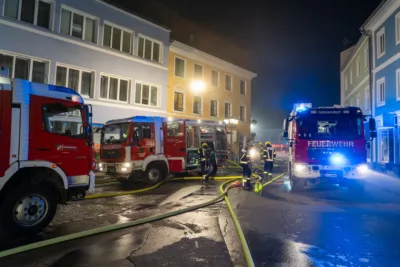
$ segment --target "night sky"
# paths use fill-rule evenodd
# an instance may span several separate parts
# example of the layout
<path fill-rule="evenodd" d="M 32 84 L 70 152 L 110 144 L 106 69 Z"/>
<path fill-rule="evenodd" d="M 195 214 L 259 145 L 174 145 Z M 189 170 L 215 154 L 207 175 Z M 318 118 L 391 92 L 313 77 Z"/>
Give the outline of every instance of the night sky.
<path fill-rule="evenodd" d="M 359 28 L 379 4 L 380 0 L 327 0 L 311 1 L 289 0 L 237 0 L 233 1 L 175 0 L 163 0 L 182 15 L 197 21 L 205 26 L 230 39 L 246 49 L 251 49 L 253 54 L 253 70 L 258 73 L 258 77 L 254 81 L 252 95 L 252 117 L 258 121 L 257 128 L 281 128 L 283 118 L 291 109 L 294 102 L 312 102 L 314 106 L 340 104 L 340 74 L 339 70 L 340 52 L 346 48 L 343 41 L 347 38 L 351 44 L 355 44 L 360 36 Z"/>
<path fill-rule="evenodd" d="M 252 91 L 252 119 L 259 121 L 255 129 L 259 137 L 259 130 L 274 129 L 281 129 L 283 118 L 290 112 L 295 102 L 310 102 L 315 106 L 329 106 L 340 103 L 340 52 L 352 45 L 356 44 L 360 36 L 359 28 L 379 4 L 380 0 L 199 0 L 158 0 L 178 12 L 182 16 L 192 20 L 215 32 L 246 50 L 252 51 L 251 62 L 251 70 L 259 74 L 253 82 Z M 147 6 L 147 17 L 156 20 L 162 10 L 152 10 L 151 4 L 137 0 L 110 0 L 141 14 Z"/>

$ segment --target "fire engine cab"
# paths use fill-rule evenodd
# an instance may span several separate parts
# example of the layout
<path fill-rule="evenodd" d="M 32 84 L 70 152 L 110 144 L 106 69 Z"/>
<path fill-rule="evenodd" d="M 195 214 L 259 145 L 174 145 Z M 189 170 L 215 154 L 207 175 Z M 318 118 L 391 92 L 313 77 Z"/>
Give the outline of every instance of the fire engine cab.
<path fill-rule="evenodd" d="M 368 171 L 367 160 L 367 147 L 369 147 L 371 140 L 366 140 L 364 132 L 364 122 L 366 118 L 362 113 L 360 108 L 354 107 L 345 107 L 339 106 L 314 108 L 309 104 L 295 104 L 294 109 L 289 116 L 284 122 L 284 136 L 289 140 L 289 161 L 288 166 L 291 186 L 293 190 L 300 190 L 309 185 L 316 185 L 322 183 L 332 183 L 346 186 L 352 189 L 363 189 L 364 184 L 364 180 Z M 369 122 L 370 138 L 376 137 L 375 120 L 370 117 Z"/>
<path fill-rule="evenodd" d="M 195 170 L 199 168 L 199 155 L 198 151 L 202 141 L 214 146 L 214 148 L 222 150 L 227 146 L 222 145 L 225 139 L 221 138 L 220 143 L 213 143 L 218 131 L 223 131 L 223 129 L 218 129 L 212 123 L 199 125 L 199 122 L 184 120 L 170 120 L 160 117 L 135 116 L 134 117 L 106 122 L 102 131 L 100 152 L 101 168 L 110 175 L 117 178 L 122 184 L 128 181 L 139 180 L 152 184 L 154 184 L 166 178 L 169 173 L 181 173 L 187 171 Z M 206 137 L 204 133 L 210 133 Z"/>
<path fill-rule="evenodd" d="M 93 162 L 92 157 L 92 147 L 90 123 L 91 117 L 90 108 L 84 104 L 82 97 L 72 89 L 56 86 L 29 82 L 25 80 L 8 78 L 8 70 L 2 68 L 0 79 L 0 216 L 0 228 L 3 233 L 16 233 L 39 232 L 51 222 L 56 212 L 57 204 L 64 203 L 69 200 L 83 198 L 89 186 L 90 174 Z"/>

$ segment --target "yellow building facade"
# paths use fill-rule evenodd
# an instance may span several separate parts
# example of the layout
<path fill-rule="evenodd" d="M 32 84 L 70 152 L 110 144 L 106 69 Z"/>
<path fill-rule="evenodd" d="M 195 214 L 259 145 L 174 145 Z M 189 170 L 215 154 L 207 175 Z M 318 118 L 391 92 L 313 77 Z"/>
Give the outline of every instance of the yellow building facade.
<path fill-rule="evenodd" d="M 176 41 L 172 41 L 170 48 L 169 59 L 167 115 L 171 118 L 180 118 L 197 120 L 218 121 L 222 123 L 229 122 L 226 126 L 229 134 L 227 138 L 229 145 L 232 141 L 232 148 L 235 156 L 237 156 L 241 145 L 250 138 L 251 110 L 251 83 L 256 74 L 206 53 Z"/>

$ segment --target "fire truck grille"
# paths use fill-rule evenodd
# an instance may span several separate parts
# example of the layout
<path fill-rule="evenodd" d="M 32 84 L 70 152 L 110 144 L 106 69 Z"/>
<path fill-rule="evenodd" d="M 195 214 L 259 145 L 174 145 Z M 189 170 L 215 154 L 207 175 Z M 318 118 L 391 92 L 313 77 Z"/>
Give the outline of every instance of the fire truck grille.
<path fill-rule="evenodd" d="M 363 155 L 353 148 L 308 148 L 308 156 L 310 160 L 314 161 L 318 161 L 322 163 L 328 163 L 332 154 L 339 153 L 345 157 L 349 162 L 349 163 L 354 164 L 362 163 L 363 161 Z"/>
<path fill-rule="evenodd" d="M 107 159 L 117 159 L 121 157 L 121 151 L 119 150 L 103 150 L 102 153 L 102 158 Z"/>

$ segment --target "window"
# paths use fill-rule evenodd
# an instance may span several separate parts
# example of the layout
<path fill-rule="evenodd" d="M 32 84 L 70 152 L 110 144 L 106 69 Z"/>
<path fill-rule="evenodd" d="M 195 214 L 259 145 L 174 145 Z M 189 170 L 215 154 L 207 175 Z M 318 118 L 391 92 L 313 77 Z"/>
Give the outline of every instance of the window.
<path fill-rule="evenodd" d="M 194 96 L 193 101 L 193 112 L 194 114 L 198 114 L 201 115 L 201 112 L 202 100 L 200 96 Z"/>
<path fill-rule="evenodd" d="M 101 75 L 100 88 L 100 98 L 110 100 L 112 100 L 124 102 L 128 102 L 129 83 L 129 79 L 123 79 L 115 77 L 105 75 Z"/>
<path fill-rule="evenodd" d="M 356 101 L 356 106 L 359 107 L 360 107 L 360 94 L 361 93 L 357 94 Z"/>
<path fill-rule="evenodd" d="M 133 33 L 107 24 L 104 24 L 103 39 L 103 46 L 104 46 L 130 54 L 131 54 L 132 49 L 132 45 Z"/>
<path fill-rule="evenodd" d="M 352 85 L 353 81 L 353 74 L 351 69 L 350 68 L 349 79 L 350 85 Z"/>
<path fill-rule="evenodd" d="M 377 91 L 378 97 L 377 95 L 378 100 L 377 105 L 380 106 L 385 105 L 385 80 L 386 79 L 382 78 L 377 81 Z"/>
<path fill-rule="evenodd" d="M 73 107 L 65 106 L 59 103 L 55 104 L 50 104 L 42 106 L 43 114 L 43 121 L 44 131 L 55 134 L 67 136 L 75 138 L 86 138 L 85 133 L 82 127 L 83 123 L 82 119 L 81 110 L 77 107 Z"/>
<path fill-rule="evenodd" d="M 70 88 L 74 90 L 84 96 L 90 97 L 93 85 L 93 81 L 92 72 L 88 71 L 61 66 L 57 66 L 56 73 L 56 85 Z"/>
<path fill-rule="evenodd" d="M 183 122 L 168 122 L 167 125 L 167 136 L 173 137 L 182 136 L 184 135 L 184 132 L 185 130 Z"/>
<path fill-rule="evenodd" d="M 242 80 L 240 80 L 240 94 L 245 95 L 246 93 L 246 82 Z"/>
<path fill-rule="evenodd" d="M 365 90 L 365 110 L 368 111 L 370 110 L 370 91 L 368 86 Z"/>
<path fill-rule="evenodd" d="M 136 83 L 135 102 L 135 104 L 137 104 L 156 107 L 157 105 L 158 107 L 158 87 L 156 86 L 143 83 Z"/>
<path fill-rule="evenodd" d="M 195 64 L 194 65 L 194 79 L 198 79 L 199 80 L 203 79 L 203 67 L 201 65 Z"/>
<path fill-rule="evenodd" d="M 174 69 L 175 76 L 183 78 L 185 77 L 185 60 L 184 60 L 180 58 L 175 58 L 175 71 Z"/>
<path fill-rule="evenodd" d="M 228 119 L 232 117 L 231 114 L 231 104 L 229 103 L 225 103 L 225 118 L 229 118 Z"/>
<path fill-rule="evenodd" d="M 232 89 L 232 77 L 228 75 L 225 75 L 225 89 L 229 91 L 233 90 Z"/>
<path fill-rule="evenodd" d="M 216 87 L 220 86 L 219 85 L 219 72 L 215 70 L 212 70 L 211 73 L 211 84 Z"/>
<path fill-rule="evenodd" d="M 400 43 L 400 11 L 395 17 L 395 23 L 396 39 L 396 45 Z"/>
<path fill-rule="evenodd" d="M 399 100 L 400 100 L 400 69 L 397 69 L 396 74 L 396 99 Z"/>
<path fill-rule="evenodd" d="M 8 55 L 4 54 L 0 54 L 0 66 L 4 66 L 4 67 L 9 69 L 9 73 L 10 77 L 23 79 L 39 83 L 47 83 L 48 81 L 47 76 L 48 78 L 48 69 L 49 63 L 46 61 L 42 61 L 23 56 Z"/>
<path fill-rule="evenodd" d="M 378 138 L 379 146 L 378 144 L 379 150 L 379 162 L 386 163 L 393 162 L 394 154 L 394 143 L 393 128 L 389 128 L 385 129 L 380 129 L 378 130 L 379 134 Z"/>
<path fill-rule="evenodd" d="M 245 121 L 246 115 L 246 108 L 244 106 L 240 106 L 240 121 Z"/>
<path fill-rule="evenodd" d="M 51 11 L 51 4 L 49 1 L 41 0 L 5 0 L 4 11 L 4 16 L 7 17 L 19 20 L 45 28 L 50 29 Z"/>
<path fill-rule="evenodd" d="M 65 8 L 62 8 L 61 13 L 61 21 L 60 32 L 71 36 L 91 42 L 96 43 L 96 21 L 94 18 L 87 15 L 71 11 Z"/>
<path fill-rule="evenodd" d="M 382 28 L 377 34 L 377 56 L 378 58 L 384 55 L 385 53 L 385 28 Z"/>
<path fill-rule="evenodd" d="M 174 92 L 174 110 L 177 111 L 183 112 L 184 110 L 184 93 L 180 92 Z"/>
<path fill-rule="evenodd" d="M 360 61 L 359 56 L 356 61 L 356 77 L 358 78 L 360 75 Z"/>
<path fill-rule="evenodd" d="M 210 116 L 214 117 L 218 117 L 218 101 L 216 100 L 211 100 L 210 107 Z"/>
<path fill-rule="evenodd" d="M 364 50 L 364 68 L 367 69 L 369 65 L 369 51 L 368 47 L 365 47 Z"/>
<path fill-rule="evenodd" d="M 138 56 L 158 63 L 161 63 L 161 57 L 162 53 L 161 49 L 162 49 L 161 43 L 150 39 L 150 38 L 139 36 L 138 45 Z"/>

